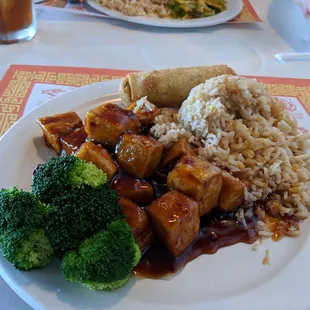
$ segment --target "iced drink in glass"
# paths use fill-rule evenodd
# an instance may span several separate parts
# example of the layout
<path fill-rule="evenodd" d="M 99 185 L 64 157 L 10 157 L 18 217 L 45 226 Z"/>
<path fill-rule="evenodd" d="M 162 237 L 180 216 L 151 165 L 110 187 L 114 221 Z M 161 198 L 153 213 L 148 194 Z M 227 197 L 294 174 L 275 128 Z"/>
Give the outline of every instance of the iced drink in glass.
<path fill-rule="evenodd" d="M 0 0 L 0 44 L 6 44 L 30 40 L 34 37 L 37 31 L 37 28 L 35 12 L 33 0 Z"/>

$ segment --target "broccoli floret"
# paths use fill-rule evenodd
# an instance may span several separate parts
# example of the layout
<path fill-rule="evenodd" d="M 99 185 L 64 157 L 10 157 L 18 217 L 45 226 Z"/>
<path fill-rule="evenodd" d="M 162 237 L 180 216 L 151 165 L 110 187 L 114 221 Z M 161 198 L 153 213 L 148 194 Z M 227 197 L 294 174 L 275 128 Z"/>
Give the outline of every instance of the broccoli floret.
<path fill-rule="evenodd" d="M 52 247 L 48 238 L 45 233 L 44 229 L 30 229 L 27 227 L 16 230 L 8 230 L 0 236 L 0 241 L 2 250 L 5 258 L 14 265 L 17 269 L 22 270 L 28 270 L 36 268 L 42 268 L 49 264 L 53 260 L 54 256 Z"/>
<path fill-rule="evenodd" d="M 45 228 L 55 251 L 59 254 L 65 251 L 74 249 L 79 246 L 84 239 L 93 235 L 102 230 L 107 228 L 107 225 L 114 221 L 123 217 L 121 208 L 118 203 L 118 194 L 106 184 L 95 188 L 85 185 L 82 190 L 75 188 L 70 191 L 66 192 L 60 197 L 54 199 L 55 208 L 50 210 L 47 219 Z"/>
<path fill-rule="evenodd" d="M 0 192 L 0 243 L 5 258 L 9 261 L 14 264 L 17 269 L 23 270 L 27 270 L 35 268 L 41 268 L 50 263 L 54 256 L 52 247 L 48 238 L 43 228 L 47 213 L 47 207 L 42 203 L 38 199 L 33 193 L 25 192 L 14 187 L 11 189 L 2 189 Z"/>
<path fill-rule="evenodd" d="M 105 173 L 94 165 L 74 156 L 68 155 L 70 156 L 63 156 L 55 158 L 50 158 L 50 160 L 44 164 L 38 166 L 38 168 L 33 172 L 32 191 L 43 202 L 49 204 L 49 203 L 53 204 L 53 199 L 62 196 L 64 192 L 73 188 L 80 188 L 86 185 L 93 187 L 97 187 L 106 183 L 107 178 Z"/>
<path fill-rule="evenodd" d="M 128 276 L 123 279 L 115 281 L 109 283 L 105 283 L 90 281 L 86 281 L 82 283 L 84 285 L 90 289 L 93 290 L 103 290 L 112 291 L 122 287 L 126 285 L 130 279 L 131 275 L 130 273 Z"/>
<path fill-rule="evenodd" d="M 108 225 L 108 230 L 99 232 L 91 238 L 84 241 L 79 247 L 77 251 L 67 253 L 63 258 L 61 268 L 65 278 L 69 281 L 75 282 L 79 282 L 94 290 L 114 290 L 123 286 L 127 283 L 134 268 L 138 263 L 141 257 L 141 252 L 134 240 L 130 226 L 123 220 L 117 220 Z"/>
<path fill-rule="evenodd" d="M 45 205 L 40 202 L 34 194 L 20 190 L 15 187 L 9 189 L 2 189 L 0 192 L 0 234 L 4 233 L 7 229 L 12 230 L 18 229 L 25 226 L 35 228 L 39 227 L 43 227 L 44 218 L 45 210 Z"/>

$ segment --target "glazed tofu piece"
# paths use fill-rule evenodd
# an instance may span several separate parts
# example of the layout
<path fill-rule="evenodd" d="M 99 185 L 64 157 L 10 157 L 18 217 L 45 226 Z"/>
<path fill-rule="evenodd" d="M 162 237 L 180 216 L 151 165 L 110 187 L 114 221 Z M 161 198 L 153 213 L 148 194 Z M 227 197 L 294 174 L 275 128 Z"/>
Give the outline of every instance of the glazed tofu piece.
<path fill-rule="evenodd" d="M 63 152 L 68 155 L 75 153 L 86 140 L 87 136 L 84 127 L 82 127 L 60 138 L 61 146 Z"/>
<path fill-rule="evenodd" d="M 180 158 L 184 155 L 188 154 L 189 155 L 196 156 L 195 152 L 190 145 L 183 137 L 179 138 L 178 142 L 173 145 L 166 150 L 161 166 L 167 167 L 168 166 L 172 167 L 171 166 L 175 165 Z"/>
<path fill-rule="evenodd" d="M 117 155 L 117 162 L 122 169 L 136 177 L 141 179 L 150 177 L 156 170 L 159 163 L 161 159 L 164 148 L 164 145 L 160 143 L 156 140 L 151 137 L 144 136 L 130 133 L 125 133 L 122 137 L 118 146 Z"/>
<path fill-rule="evenodd" d="M 128 106 L 126 109 L 129 110 L 133 111 L 137 116 L 139 118 L 140 124 L 145 125 L 152 125 L 154 122 L 155 118 L 159 115 L 160 115 L 160 109 L 148 101 L 146 97 L 144 97 Z"/>
<path fill-rule="evenodd" d="M 88 135 L 89 139 L 91 139 L 102 144 L 112 147 L 115 147 L 118 142 L 120 137 L 124 132 L 128 131 L 136 133 L 139 131 L 139 121 L 137 116 L 131 111 L 125 110 L 114 104 L 110 103 L 106 103 L 93 110 L 89 111 L 86 115 L 85 124 L 85 129 Z"/>
<path fill-rule="evenodd" d="M 168 188 L 177 190 L 193 198 L 199 204 L 200 216 L 201 216 L 207 213 L 217 205 L 222 185 L 222 174 L 220 169 L 207 162 L 202 160 L 197 157 L 189 155 L 184 155 L 178 162 L 174 169 L 168 174 L 167 183 Z"/>
<path fill-rule="evenodd" d="M 61 151 L 61 145 L 60 138 L 66 135 L 83 126 L 82 120 L 80 118 L 75 112 L 68 112 L 61 114 L 57 114 L 53 116 L 49 116 L 41 118 L 38 118 L 37 122 L 41 128 L 45 139 L 48 144 L 53 147 L 59 155 Z"/>
<path fill-rule="evenodd" d="M 152 202 L 154 196 L 154 192 L 153 188 L 151 184 L 144 180 L 140 180 L 128 174 L 122 174 L 117 176 L 113 182 L 112 187 L 113 189 L 123 196 L 140 205 L 146 205 Z"/>
<path fill-rule="evenodd" d="M 124 197 L 120 197 L 119 203 L 123 210 L 123 214 L 127 223 L 131 227 L 135 240 L 139 247 L 142 253 L 147 250 L 147 249 L 151 244 L 153 240 L 153 236 L 151 224 L 147 212 L 142 209 L 136 204 L 130 200 Z"/>
<path fill-rule="evenodd" d="M 178 191 L 174 190 L 167 193 L 155 201 L 149 206 L 148 211 L 152 221 L 154 230 L 159 237 L 165 244 L 173 256 L 180 256 L 191 244 L 197 237 L 199 233 L 200 225 L 199 208 L 197 202 Z"/>
<path fill-rule="evenodd" d="M 89 141 L 84 143 L 76 153 L 76 156 L 86 161 L 91 162 L 99 169 L 103 170 L 107 175 L 107 178 L 108 182 L 111 180 L 117 171 L 117 167 L 111 157 L 107 150 L 104 149 L 101 145 L 97 145 Z"/>
<path fill-rule="evenodd" d="M 243 204 L 244 200 L 244 191 L 246 187 L 246 185 L 241 181 L 237 178 L 234 177 L 227 172 L 226 171 L 222 171 L 222 187 L 219 199 L 219 207 L 226 211 L 232 211 Z"/>

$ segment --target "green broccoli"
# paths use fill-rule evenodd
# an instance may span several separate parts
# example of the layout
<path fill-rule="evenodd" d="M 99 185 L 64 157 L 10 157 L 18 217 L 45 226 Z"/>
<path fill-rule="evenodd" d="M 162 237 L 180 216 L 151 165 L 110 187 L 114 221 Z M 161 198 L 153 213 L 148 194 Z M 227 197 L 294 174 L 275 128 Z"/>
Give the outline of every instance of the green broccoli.
<path fill-rule="evenodd" d="M 141 257 L 140 249 L 134 240 L 130 226 L 123 220 L 117 220 L 108 225 L 108 230 L 99 232 L 91 238 L 84 241 L 79 247 L 77 251 L 67 253 L 64 257 L 62 261 L 61 269 L 64 276 L 68 281 L 79 282 L 94 290 L 114 290 L 123 286 L 127 283 L 134 268 L 138 263 Z"/>
<path fill-rule="evenodd" d="M 54 256 L 52 247 L 48 238 L 43 228 L 47 213 L 47 207 L 42 203 L 38 199 L 33 193 L 25 192 L 14 187 L 10 189 L 2 189 L 0 192 L 0 243 L 5 258 L 9 261 L 14 264 L 17 269 L 24 270 L 28 270 L 34 268 L 41 268 L 50 263 Z"/>
<path fill-rule="evenodd" d="M 122 210 L 118 203 L 118 194 L 106 184 L 94 188 L 86 185 L 82 189 L 74 188 L 70 191 L 65 192 L 61 197 L 54 198 L 53 202 L 56 207 L 53 210 L 52 206 L 48 215 L 45 228 L 55 251 L 59 254 L 65 251 L 74 249 L 79 246 L 84 239 L 91 236 L 104 229 L 113 221 L 118 219 L 123 218 Z"/>
<path fill-rule="evenodd" d="M 50 160 L 44 164 L 38 166 L 38 168 L 33 172 L 32 191 L 42 202 L 49 204 L 53 204 L 54 197 L 61 197 L 63 193 L 74 188 L 80 188 L 86 185 L 93 187 L 97 187 L 106 183 L 107 179 L 106 174 L 91 163 L 89 163 L 77 157 L 69 155 L 70 156 L 63 156 L 55 158 L 50 158 Z"/>
<path fill-rule="evenodd" d="M 193 18 L 206 17 L 211 16 L 221 11 L 226 9 L 226 5 L 224 0 L 218 0 L 216 4 L 217 8 L 208 3 L 208 1 L 186 0 L 172 0 L 168 3 L 168 7 L 171 11 L 173 18 L 184 18 L 195 17 Z"/>
<path fill-rule="evenodd" d="M 40 202 L 34 194 L 20 190 L 15 187 L 9 189 L 4 189 L 0 190 L 0 234 L 4 233 L 7 229 L 13 230 L 18 229 L 25 226 L 37 228 L 38 227 L 43 227 L 44 218 L 45 210 L 45 205 Z"/>
<path fill-rule="evenodd" d="M 29 227 L 25 227 L 17 230 L 8 230 L 1 235 L 0 240 L 2 250 L 5 258 L 14 265 L 17 269 L 22 270 L 29 270 L 35 268 L 42 268 L 49 264 L 54 258 L 53 251 L 52 247 L 49 240 L 46 235 L 44 229 L 40 228 L 36 229 L 30 229 Z"/>

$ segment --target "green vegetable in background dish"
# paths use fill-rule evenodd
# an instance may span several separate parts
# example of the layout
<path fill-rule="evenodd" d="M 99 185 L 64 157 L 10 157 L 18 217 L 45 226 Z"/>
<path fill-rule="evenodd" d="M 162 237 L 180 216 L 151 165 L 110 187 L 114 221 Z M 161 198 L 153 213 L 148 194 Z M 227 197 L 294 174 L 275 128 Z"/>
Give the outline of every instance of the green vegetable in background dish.
<path fill-rule="evenodd" d="M 53 203 L 53 200 L 63 195 L 67 190 L 71 190 L 73 188 L 82 188 L 85 184 L 94 188 L 106 183 L 107 179 L 106 174 L 101 170 L 97 169 L 97 167 L 91 163 L 89 163 L 77 157 L 69 155 L 70 156 L 63 156 L 56 158 L 52 158 L 44 164 L 40 165 L 35 171 L 33 175 L 32 188 L 32 192 L 44 203 Z"/>
<path fill-rule="evenodd" d="M 174 18 L 184 18 L 182 19 L 191 18 L 197 18 L 208 17 L 216 14 L 227 9 L 226 0 L 171 0 L 168 6 L 171 11 Z"/>
<path fill-rule="evenodd" d="M 48 238 L 45 233 L 44 229 L 40 228 L 36 229 L 30 229 L 29 227 L 25 227 L 17 230 L 8 230 L 0 236 L 0 241 L 2 250 L 5 258 L 14 265 L 17 269 L 26 271 L 31 269 L 38 268 L 42 268 L 46 266 L 53 260 L 54 256 L 52 247 Z"/>
<path fill-rule="evenodd" d="M 0 190 L 0 234 L 4 233 L 6 230 L 10 229 L 11 230 L 18 229 L 24 226 L 31 227 L 43 227 L 44 220 L 45 214 L 45 205 L 41 203 L 35 195 L 31 193 L 20 190 L 14 187 L 10 189 L 4 189 Z"/>
<path fill-rule="evenodd" d="M 69 281 L 81 283 L 93 290 L 114 290 L 123 286 L 129 281 L 131 273 L 141 258 L 141 253 L 139 247 L 135 242 L 129 225 L 123 220 L 117 220 L 110 224 L 107 231 L 103 231 L 98 233 L 94 236 L 84 241 L 76 251 L 68 253 L 64 256 L 61 267 L 64 277 Z"/>
<path fill-rule="evenodd" d="M 85 185 L 82 189 L 76 188 L 64 192 L 62 196 L 53 199 L 53 203 L 55 207 L 50 209 L 45 227 L 53 247 L 56 252 L 62 252 L 76 248 L 86 237 L 89 237 L 106 228 L 112 221 L 123 218 L 122 210 L 118 203 L 118 196 L 116 192 L 105 184 L 95 188 Z"/>

